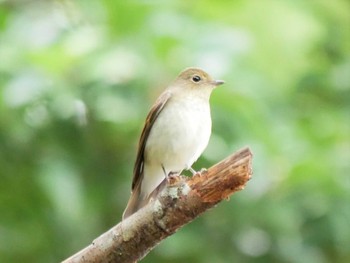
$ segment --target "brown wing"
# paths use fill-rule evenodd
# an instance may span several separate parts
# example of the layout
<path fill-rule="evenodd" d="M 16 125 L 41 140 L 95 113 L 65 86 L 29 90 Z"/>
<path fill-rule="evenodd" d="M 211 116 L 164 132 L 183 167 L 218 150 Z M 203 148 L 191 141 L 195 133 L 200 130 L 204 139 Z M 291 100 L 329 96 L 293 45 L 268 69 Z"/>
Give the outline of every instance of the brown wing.
<path fill-rule="evenodd" d="M 144 165 L 144 152 L 147 140 L 148 137 L 155 121 L 167 102 L 168 102 L 171 96 L 171 92 L 167 91 L 163 93 L 162 93 L 155 103 L 152 107 L 146 119 L 145 124 L 140 137 L 138 149 L 137 156 L 134 167 L 133 176 L 132 187 L 133 191 L 135 187 L 139 182 L 142 178 L 143 171 Z"/>

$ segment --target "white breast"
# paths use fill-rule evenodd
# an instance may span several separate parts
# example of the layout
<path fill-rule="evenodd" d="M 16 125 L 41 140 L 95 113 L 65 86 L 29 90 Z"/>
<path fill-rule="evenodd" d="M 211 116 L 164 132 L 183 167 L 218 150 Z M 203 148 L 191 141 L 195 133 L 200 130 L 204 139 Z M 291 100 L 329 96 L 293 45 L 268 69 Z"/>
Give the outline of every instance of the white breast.
<path fill-rule="evenodd" d="M 208 100 L 196 97 L 192 97 L 179 100 L 170 100 L 158 117 L 153 126 L 147 141 L 145 152 L 145 164 L 149 164 L 162 166 L 163 165 L 167 172 L 176 172 L 190 167 L 198 158 L 207 146 L 211 132 L 211 121 L 209 104 Z"/>

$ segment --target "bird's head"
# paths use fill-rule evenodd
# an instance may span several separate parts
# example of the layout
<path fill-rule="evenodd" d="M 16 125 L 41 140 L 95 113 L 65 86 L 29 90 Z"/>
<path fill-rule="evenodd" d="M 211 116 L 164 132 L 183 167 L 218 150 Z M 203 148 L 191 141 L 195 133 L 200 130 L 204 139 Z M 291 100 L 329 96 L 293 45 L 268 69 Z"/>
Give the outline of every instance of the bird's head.
<path fill-rule="evenodd" d="M 191 67 L 193 68 L 188 68 L 181 72 L 176 79 L 174 84 L 177 86 L 182 86 L 186 88 L 196 89 L 209 88 L 214 88 L 217 86 L 221 85 L 225 82 L 221 80 L 215 80 L 207 73 L 201 69 L 199 68 L 195 68 Z"/>

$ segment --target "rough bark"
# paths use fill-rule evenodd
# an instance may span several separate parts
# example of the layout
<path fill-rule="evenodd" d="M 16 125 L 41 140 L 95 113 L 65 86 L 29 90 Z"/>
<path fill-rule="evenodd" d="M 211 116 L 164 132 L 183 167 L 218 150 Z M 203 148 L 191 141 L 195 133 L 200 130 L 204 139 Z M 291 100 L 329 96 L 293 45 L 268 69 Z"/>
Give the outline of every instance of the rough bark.
<path fill-rule="evenodd" d="M 188 223 L 205 211 L 224 199 L 228 199 L 230 195 L 237 191 L 242 190 L 250 178 L 252 173 L 251 168 L 252 155 L 249 148 L 244 148 L 203 172 L 192 177 L 176 176 L 171 177 L 168 184 L 155 200 L 102 235 L 94 240 L 90 245 L 64 261 L 64 263 L 83 262 L 118 262 L 122 263 L 133 262 L 141 259 L 162 240 L 171 235 L 184 225 Z"/>

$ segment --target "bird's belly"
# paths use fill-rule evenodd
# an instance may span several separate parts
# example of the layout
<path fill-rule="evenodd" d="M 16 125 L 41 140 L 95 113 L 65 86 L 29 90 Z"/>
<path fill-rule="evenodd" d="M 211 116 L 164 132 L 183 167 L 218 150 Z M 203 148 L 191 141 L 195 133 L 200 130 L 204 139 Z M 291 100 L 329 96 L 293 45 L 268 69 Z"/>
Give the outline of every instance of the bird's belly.
<path fill-rule="evenodd" d="M 177 172 L 190 167 L 198 158 L 204 150 L 208 143 L 211 131 L 211 120 L 209 107 L 205 105 L 197 107 L 193 107 L 193 105 L 181 105 L 181 107 L 170 107 L 161 112 L 162 118 L 158 118 L 154 124 L 148 138 L 145 151 L 145 163 L 151 163 L 155 165 L 163 166 L 166 172 Z"/>

